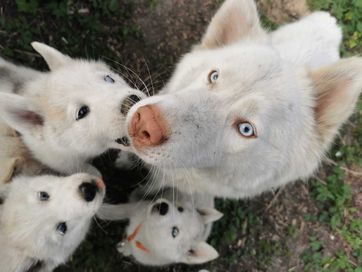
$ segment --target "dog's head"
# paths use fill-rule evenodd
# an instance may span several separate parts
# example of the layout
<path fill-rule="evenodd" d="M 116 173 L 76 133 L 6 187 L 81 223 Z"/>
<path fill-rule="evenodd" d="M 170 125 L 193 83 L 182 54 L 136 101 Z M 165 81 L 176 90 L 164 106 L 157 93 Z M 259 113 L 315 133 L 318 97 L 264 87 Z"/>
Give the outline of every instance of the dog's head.
<path fill-rule="evenodd" d="M 122 138 L 127 135 L 124 127 L 126 113 L 131 106 L 146 96 L 141 91 L 130 88 L 123 79 L 111 70 L 107 65 L 100 61 L 91 61 L 71 58 L 48 46 L 34 41 L 31 46 L 44 58 L 50 68 L 50 72 L 41 74 L 32 81 L 25 84 L 24 96 L 0 93 L 0 114 L 7 123 L 22 134 L 26 139 L 41 141 L 43 148 L 49 147 L 76 156 L 90 158 L 98 155 L 110 148 L 124 148 L 128 139 Z"/>
<path fill-rule="evenodd" d="M 2 188 L 2 194 L 4 198 L 0 222 L 1 231 L 10 239 L 12 245 L 21 250 L 31 258 L 43 260 L 50 259 L 59 259 L 63 262 L 66 257 L 70 255 L 83 239 L 88 229 L 91 219 L 99 208 L 103 200 L 105 193 L 105 189 L 103 181 L 87 174 L 77 174 L 67 177 L 46 176 L 30 177 L 20 177 L 16 178 L 9 184 Z"/>
<path fill-rule="evenodd" d="M 150 265 L 165 265 L 173 263 L 199 264 L 210 261 L 218 257 L 217 251 L 211 246 L 204 241 L 204 236 L 206 225 L 221 218 L 222 214 L 214 209 L 197 209 L 193 208 L 191 203 L 172 203 L 166 199 L 160 198 L 149 206 L 146 217 L 140 226 L 139 232 L 134 241 L 130 241 L 134 247 L 133 254 L 137 261 L 143 264 Z"/>
<path fill-rule="evenodd" d="M 164 168 L 196 168 L 202 172 L 211 172 L 220 186 L 206 186 L 214 194 L 240 197 L 259 192 L 281 183 L 310 175 L 317 165 L 321 156 L 331 142 L 338 129 L 352 112 L 358 98 L 362 85 L 362 59 L 347 59 L 319 70 L 307 71 L 302 65 L 294 64 L 283 58 L 283 52 L 278 51 L 260 25 L 255 5 L 252 0 L 227 0 L 212 20 L 200 45 L 181 59 L 172 78 L 160 95 L 143 100 L 130 110 L 127 118 L 129 134 L 136 153 L 148 163 Z"/>

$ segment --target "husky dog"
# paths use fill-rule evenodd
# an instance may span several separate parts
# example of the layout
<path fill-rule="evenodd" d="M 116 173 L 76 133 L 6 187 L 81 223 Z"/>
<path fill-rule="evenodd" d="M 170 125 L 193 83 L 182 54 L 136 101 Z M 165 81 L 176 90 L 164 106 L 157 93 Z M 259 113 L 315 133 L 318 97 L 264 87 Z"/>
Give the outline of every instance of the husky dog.
<path fill-rule="evenodd" d="M 222 217 L 222 214 L 213 208 L 214 201 L 212 197 L 206 196 L 200 196 L 195 198 L 195 203 L 189 195 L 170 189 L 164 189 L 163 193 L 152 201 L 140 200 L 140 197 L 133 197 L 130 203 L 115 205 L 103 204 L 97 214 L 100 218 L 108 220 L 116 220 L 129 219 L 129 224 L 126 231 L 127 237 L 119 243 L 117 247 L 119 252 L 126 256 L 132 255 L 139 263 L 146 265 L 166 265 L 174 263 L 199 264 L 210 261 L 218 257 L 217 251 L 211 246 L 205 242 L 209 235 L 211 230 L 211 223 Z"/>
<path fill-rule="evenodd" d="M 141 91 L 130 88 L 123 79 L 113 72 L 102 62 L 73 59 L 46 45 L 33 41 L 32 46 L 44 59 L 50 68 L 50 72 L 42 73 L 23 67 L 19 67 L 0 59 L 0 117 L 11 127 L 20 133 L 25 144 L 30 150 L 35 159 L 54 170 L 64 174 L 69 174 L 82 171 L 99 175 L 98 171 L 87 162 L 110 148 L 127 149 L 126 131 L 124 130 L 125 116 L 130 106 L 146 96 Z"/>
<path fill-rule="evenodd" d="M 165 178 L 164 182 L 173 181 L 182 189 L 188 188 L 187 180 L 191 181 L 192 190 L 222 197 L 241 198 L 253 196 L 295 180 L 308 178 L 316 169 L 341 126 L 352 114 L 362 88 L 362 58 L 339 59 L 339 47 L 341 40 L 341 31 L 333 17 L 324 12 L 316 12 L 294 23 L 285 26 L 269 34 L 261 27 L 254 1 L 248 0 L 226 0 L 211 22 L 200 44 L 182 58 L 169 82 L 159 95 L 145 99 L 131 108 L 127 116 L 128 133 L 136 154 L 145 161 L 163 171 L 162 175 L 171 175 L 172 179 Z"/>
<path fill-rule="evenodd" d="M 0 266 L 2 272 L 20 272 L 27 271 L 34 266 L 41 267 L 40 271 L 51 271 L 60 264 L 64 263 L 75 250 L 84 238 L 90 226 L 91 219 L 99 208 L 104 198 L 105 190 L 103 181 L 87 174 L 77 174 L 67 177 L 45 176 L 29 177 L 18 177 L 8 184 L 0 187 L 0 195 L 5 201 L 0 207 Z"/>

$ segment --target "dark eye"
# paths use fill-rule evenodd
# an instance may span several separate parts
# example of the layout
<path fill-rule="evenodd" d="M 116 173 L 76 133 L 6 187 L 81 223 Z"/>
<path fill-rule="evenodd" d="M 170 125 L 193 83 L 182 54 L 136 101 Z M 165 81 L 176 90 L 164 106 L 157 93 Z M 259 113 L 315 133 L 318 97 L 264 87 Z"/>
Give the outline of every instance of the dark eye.
<path fill-rule="evenodd" d="M 104 75 L 104 81 L 108 82 L 106 83 L 111 83 L 111 84 L 115 83 L 115 81 L 110 75 L 106 75 L 105 77 Z"/>
<path fill-rule="evenodd" d="M 175 238 L 177 237 L 179 233 L 179 229 L 175 226 L 172 228 L 172 232 L 170 233 L 172 233 L 172 237 Z"/>
<path fill-rule="evenodd" d="M 90 110 L 88 106 L 85 105 L 81 107 L 77 113 L 76 121 L 77 119 L 77 121 L 85 117 L 89 114 Z"/>
<path fill-rule="evenodd" d="M 43 191 L 39 192 L 38 193 L 38 197 L 40 201 L 45 201 L 49 200 L 50 197 L 48 193 Z"/>
<path fill-rule="evenodd" d="M 66 234 L 67 230 L 67 224 L 64 222 L 62 222 L 58 224 L 56 228 L 57 232 L 61 235 L 64 236 Z"/>
<path fill-rule="evenodd" d="M 182 207 L 178 207 L 178 210 L 181 214 L 184 210 L 184 208 Z"/>
<path fill-rule="evenodd" d="M 249 138 L 256 137 L 256 132 L 252 124 L 248 122 L 242 121 L 244 122 L 239 122 L 236 126 L 239 133 L 244 137 Z"/>
<path fill-rule="evenodd" d="M 211 84 L 215 83 L 218 80 L 219 76 L 219 71 L 217 70 L 213 70 L 209 72 L 208 77 L 208 83 Z"/>

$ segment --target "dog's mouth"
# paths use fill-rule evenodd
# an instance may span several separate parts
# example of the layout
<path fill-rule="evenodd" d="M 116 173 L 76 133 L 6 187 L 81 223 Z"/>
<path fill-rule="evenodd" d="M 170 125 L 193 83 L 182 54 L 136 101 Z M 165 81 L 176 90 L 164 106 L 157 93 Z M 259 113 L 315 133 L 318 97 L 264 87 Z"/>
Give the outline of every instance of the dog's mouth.
<path fill-rule="evenodd" d="M 126 147 L 129 147 L 130 145 L 130 141 L 128 137 L 126 136 L 125 136 L 121 138 L 117 138 L 115 141 L 116 143 L 122 145 Z"/>
<path fill-rule="evenodd" d="M 120 110 L 122 115 L 127 116 L 128 113 L 131 108 L 132 107 L 140 101 L 143 99 L 140 96 L 133 94 L 124 99 L 121 105 L 121 109 Z"/>

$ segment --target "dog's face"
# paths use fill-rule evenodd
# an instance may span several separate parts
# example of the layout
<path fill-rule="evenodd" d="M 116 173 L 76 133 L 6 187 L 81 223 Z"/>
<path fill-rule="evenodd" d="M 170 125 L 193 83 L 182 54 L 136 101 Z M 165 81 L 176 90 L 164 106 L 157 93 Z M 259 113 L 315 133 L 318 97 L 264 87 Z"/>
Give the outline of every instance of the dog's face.
<path fill-rule="evenodd" d="M 127 135 L 124 128 L 125 116 L 129 107 L 146 96 L 140 91 L 130 88 L 123 79 L 116 74 L 106 65 L 102 62 L 73 59 L 48 46 L 34 42 L 33 46 L 44 58 L 48 64 L 51 71 L 40 76 L 27 85 L 27 97 L 12 94 L 0 94 L 1 101 L 0 105 L 1 115 L 7 123 L 25 136 L 29 136 L 44 142 L 44 145 L 60 151 L 72 153 L 76 156 L 91 157 L 98 155 L 110 148 L 125 148 L 126 144 L 122 138 Z"/>
<path fill-rule="evenodd" d="M 83 239 L 88 229 L 91 219 L 99 208 L 103 200 L 105 193 L 105 189 L 103 181 L 87 174 L 76 174 L 68 177 L 43 176 L 28 178 L 30 177 L 20 177 L 13 180 L 6 189 L 4 204 L 3 203 L 1 218 L 1 228 L 5 235 L 10 239 L 12 244 L 33 258 L 42 260 L 51 259 L 58 259 L 62 261 L 76 248 Z"/>
<path fill-rule="evenodd" d="M 145 219 L 140 226 L 140 234 L 135 238 L 147 248 L 147 253 L 138 248 L 134 247 L 134 256 L 140 262 L 147 265 L 165 265 L 175 263 L 200 264 L 217 258 L 218 254 L 215 249 L 204 241 L 204 236 L 206 225 L 219 219 L 223 214 L 213 209 L 202 209 L 198 210 L 192 207 L 192 203 L 172 203 L 165 199 L 159 199 L 151 205 L 150 205 Z"/>
<path fill-rule="evenodd" d="M 283 58 L 281 52 L 271 45 L 260 25 L 254 2 L 247 0 L 241 1 L 227 0 L 213 19 L 200 46 L 182 58 L 172 78 L 160 95 L 143 100 L 131 109 L 127 118 L 129 134 L 137 154 L 148 163 L 164 168 L 196 168 L 203 172 L 211 172 L 219 184 L 225 183 L 225 193 L 218 191 L 219 187 L 215 185 L 213 193 L 231 195 L 235 189 L 245 191 L 250 188 L 266 189 L 273 184 L 265 184 L 273 179 L 277 182 L 304 177 L 312 172 L 318 164 L 320 157 L 330 143 L 339 127 L 352 112 L 361 89 L 361 60 L 347 60 L 317 71 L 307 71 L 300 65 L 293 64 Z M 243 196 L 239 191 L 236 195 Z"/>
<path fill-rule="evenodd" d="M 230 165 L 238 161 L 255 161 L 262 151 L 268 153 L 278 154 L 278 163 L 285 152 L 285 138 L 293 137 L 298 131 L 301 111 L 297 102 L 301 97 L 298 93 L 302 89 L 291 82 L 297 80 L 295 73 L 289 71 L 283 64 L 275 51 L 266 46 L 250 43 L 240 48 L 238 46 L 212 50 L 198 50 L 187 55 L 182 59 L 176 71 L 167 88 L 167 94 L 154 97 L 143 101 L 131 111 L 135 112 L 144 105 L 156 105 L 163 116 L 167 133 L 165 141 L 159 145 L 145 147 L 136 137 L 132 137 L 134 145 L 140 156 L 149 163 L 160 166 L 208 168 L 223 163 Z M 286 125 L 290 128 L 297 129 L 285 129 Z"/>

